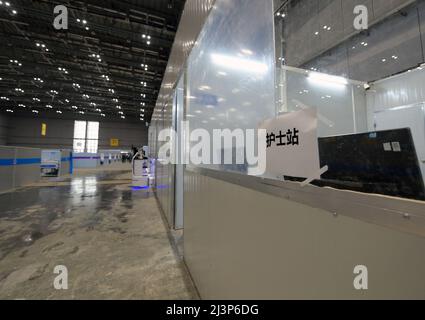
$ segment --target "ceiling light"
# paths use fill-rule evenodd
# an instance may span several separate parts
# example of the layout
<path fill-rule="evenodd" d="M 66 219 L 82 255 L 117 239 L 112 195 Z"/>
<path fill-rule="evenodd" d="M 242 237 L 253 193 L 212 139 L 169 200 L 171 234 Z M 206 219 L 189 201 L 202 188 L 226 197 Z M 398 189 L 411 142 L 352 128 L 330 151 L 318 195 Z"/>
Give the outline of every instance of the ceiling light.
<path fill-rule="evenodd" d="M 69 73 L 66 68 L 58 67 L 58 70 L 66 74 L 68 74 Z"/>
<path fill-rule="evenodd" d="M 312 72 L 310 72 L 308 78 L 310 80 L 321 83 L 321 84 L 325 83 L 331 83 L 341 85 L 348 85 L 348 80 L 345 78 L 326 74 L 322 73 Z"/>
<path fill-rule="evenodd" d="M 10 62 L 11 63 L 12 63 L 18 66 L 22 66 L 22 62 L 21 64 L 18 60 L 14 60 L 13 59 L 9 60 Z"/>

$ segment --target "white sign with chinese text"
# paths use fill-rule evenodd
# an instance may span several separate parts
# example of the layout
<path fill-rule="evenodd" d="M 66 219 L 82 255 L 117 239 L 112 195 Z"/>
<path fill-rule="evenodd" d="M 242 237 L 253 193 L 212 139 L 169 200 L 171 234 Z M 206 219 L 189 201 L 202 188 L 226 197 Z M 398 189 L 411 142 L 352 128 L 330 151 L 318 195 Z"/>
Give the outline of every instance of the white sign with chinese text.
<path fill-rule="evenodd" d="M 265 129 L 267 132 L 267 163 L 266 176 L 281 179 L 285 176 L 309 179 L 313 178 L 317 179 L 320 178 L 320 166 L 317 130 L 318 123 L 316 110 L 311 109 L 306 109 L 299 111 L 290 113 L 271 119 L 265 121 L 261 123 L 259 129 Z"/>

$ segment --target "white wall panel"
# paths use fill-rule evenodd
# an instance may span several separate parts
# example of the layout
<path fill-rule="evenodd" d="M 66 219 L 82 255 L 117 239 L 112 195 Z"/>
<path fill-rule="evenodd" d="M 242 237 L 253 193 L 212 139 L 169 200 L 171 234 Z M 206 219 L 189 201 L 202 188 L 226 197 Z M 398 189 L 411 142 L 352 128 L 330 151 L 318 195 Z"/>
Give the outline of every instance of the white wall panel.
<path fill-rule="evenodd" d="M 370 111 L 378 111 L 396 107 L 409 105 L 425 101 L 425 70 L 416 69 L 406 73 L 380 81 L 374 83 L 371 88 L 367 93 L 367 103 Z"/>
<path fill-rule="evenodd" d="M 187 59 L 210 12 L 214 4 L 215 0 L 187 0 L 185 6 L 172 50 L 162 84 L 150 126 L 155 129 L 149 129 L 156 134 L 154 139 L 157 139 L 159 132 L 164 129 L 168 129 L 172 128 L 174 91 L 178 80 L 183 71 Z M 170 227 L 174 228 L 174 177 L 175 167 L 172 165 L 163 165 L 156 160 L 156 192 L 159 203 L 166 217 Z M 150 145 L 154 150 L 153 157 L 157 158 L 159 148 L 165 144 L 155 140 L 155 143 Z"/>
<path fill-rule="evenodd" d="M 15 174 L 15 186 L 17 187 L 24 186 L 37 181 L 40 179 L 40 165 L 41 153 L 40 149 L 21 148 L 17 148 L 16 158 L 17 160 L 22 159 L 29 159 L 33 160 L 39 163 L 35 163 L 24 165 L 20 165 L 16 167 Z"/>
<path fill-rule="evenodd" d="M 425 265 L 425 238 L 411 235 L 343 216 L 334 216 L 330 213 L 216 179 L 188 171 L 186 175 L 185 220 L 185 260 L 203 299 L 425 299 L 425 280 L 423 272 Z M 366 265 L 369 271 L 369 291 L 358 291 L 353 288 L 354 268 L 358 265 Z"/>

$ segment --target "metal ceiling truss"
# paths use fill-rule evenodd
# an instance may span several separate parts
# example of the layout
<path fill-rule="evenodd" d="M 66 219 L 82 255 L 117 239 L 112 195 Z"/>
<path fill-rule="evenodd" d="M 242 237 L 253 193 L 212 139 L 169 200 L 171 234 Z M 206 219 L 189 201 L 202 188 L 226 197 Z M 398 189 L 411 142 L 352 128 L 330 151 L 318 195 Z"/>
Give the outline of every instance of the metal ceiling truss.
<path fill-rule="evenodd" d="M 30 113 L 35 109 L 41 112 L 68 112 L 76 115 L 80 112 L 117 119 L 125 115 L 125 119 L 150 122 L 184 4 L 185 0 L 111 0 L 101 1 L 95 0 L 73 1 L 23 0 L 9 0 L 10 8 L 14 8 L 18 13 L 13 14 L 3 4 L 0 8 L 0 96 L 8 99 L 0 99 L 0 110 L 21 113 L 26 112 Z M 69 28 L 66 32 L 55 30 L 52 24 L 54 19 L 53 8 L 57 5 L 66 5 L 69 13 Z"/>

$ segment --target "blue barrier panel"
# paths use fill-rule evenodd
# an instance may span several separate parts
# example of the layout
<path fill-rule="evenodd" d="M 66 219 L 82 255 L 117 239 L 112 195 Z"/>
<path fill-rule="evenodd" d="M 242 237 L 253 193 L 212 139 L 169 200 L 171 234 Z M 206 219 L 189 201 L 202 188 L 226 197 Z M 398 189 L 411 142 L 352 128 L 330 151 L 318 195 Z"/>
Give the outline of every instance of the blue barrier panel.
<path fill-rule="evenodd" d="M 0 166 L 13 166 L 14 164 L 14 159 L 0 159 Z"/>
<path fill-rule="evenodd" d="M 71 176 L 73 173 L 74 166 L 73 157 L 73 152 L 71 152 L 70 155 L 70 168 L 69 168 Z"/>
<path fill-rule="evenodd" d="M 37 164 L 41 164 L 41 158 L 27 158 L 25 159 L 16 159 L 16 165 L 28 165 Z"/>
<path fill-rule="evenodd" d="M 25 165 L 40 164 L 41 162 L 41 158 L 28 158 L 26 159 L 0 159 L 0 166 L 8 166 L 21 165 Z"/>

